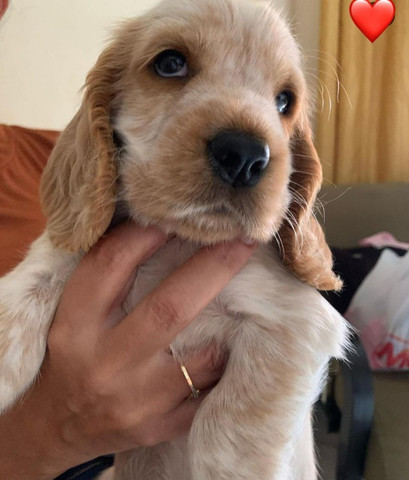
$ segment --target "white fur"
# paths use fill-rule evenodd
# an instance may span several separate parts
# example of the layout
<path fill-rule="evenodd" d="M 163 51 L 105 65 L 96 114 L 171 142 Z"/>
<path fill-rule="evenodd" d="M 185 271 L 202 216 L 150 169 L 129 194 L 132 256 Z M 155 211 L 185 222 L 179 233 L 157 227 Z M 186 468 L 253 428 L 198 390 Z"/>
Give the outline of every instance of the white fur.
<path fill-rule="evenodd" d="M 296 480 L 316 478 L 310 418 L 310 407 L 319 394 L 326 371 L 327 362 L 331 356 L 341 357 L 345 345 L 347 329 L 344 320 L 314 289 L 298 281 L 285 270 L 271 247 L 260 247 L 247 265 L 174 343 L 171 348 L 181 359 L 190 352 L 204 347 L 210 341 L 216 341 L 230 352 L 230 358 L 222 379 L 218 385 L 203 403 L 195 419 L 189 438 L 190 463 L 178 447 L 178 443 L 156 447 L 149 452 L 149 465 L 144 448 L 118 458 L 119 465 L 126 464 L 125 477 L 122 465 L 117 479 L 142 479 L 155 478 L 166 480 L 245 479 Z M 192 254 L 193 246 L 174 241 L 140 268 L 133 292 L 129 300 L 129 308 L 140 300 L 173 270 Z M 252 415 L 252 410 L 261 406 L 266 410 L 266 416 L 262 418 Z M 158 465 L 163 465 L 160 473 L 147 473 Z M 179 472 L 172 475 L 170 465 L 178 466 Z M 248 422 L 241 423 L 238 419 L 247 417 Z M 283 372 L 287 372 L 288 378 L 282 379 Z"/>
<path fill-rule="evenodd" d="M 150 449 L 140 449 L 119 457 L 117 479 L 203 480 L 212 478 L 225 479 L 312 480 L 316 474 L 310 470 L 314 464 L 312 448 L 305 448 L 305 441 L 311 447 L 310 407 L 319 393 L 330 356 L 341 357 L 346 340 L 347 328 L 343 319 L 314 289 L 297 280 L 286 271 L 272 248 L 264 246 L 258 249 L 247 265 L 225 288 L 222 292 L 176 340 L 172 346 L 179 359 L 213 340 L 229 350 L 230 356 L 223 378 L 198 410 L 189 438 L 189 457 L 184 443 L 180 441 Z M 3 411 L 31 384 L 41 364 L 45 348 L 47 332 L 66 279 L 78 262 L 78 255 L 69 255 L 52 248 L 45 233 L 33 246 L 26 260 L 16 269 L 0 281 L 1 314 L 0 319 L 1 345 L 8 345 L 0 364 L 0 406 Z M 197 247 L 174 240 L 139 268 L 135 285 L 124 307 L 130 309 L 194 252 Z M 264 411 L 264 416 L 253 416 L 253 409 Z"/>
<path fill-rule="evenodd" d="M 0 414 L 8 407 L 31 385 L 39 370 L 44 356 L 48 331 L 66 281 L 77 263 L 79 256 L 74 256 L 53 248 L 46 232 L 38 240 L 33 243 L 27 256 L 24 261 L 8 274 L 0 279 Z"/>

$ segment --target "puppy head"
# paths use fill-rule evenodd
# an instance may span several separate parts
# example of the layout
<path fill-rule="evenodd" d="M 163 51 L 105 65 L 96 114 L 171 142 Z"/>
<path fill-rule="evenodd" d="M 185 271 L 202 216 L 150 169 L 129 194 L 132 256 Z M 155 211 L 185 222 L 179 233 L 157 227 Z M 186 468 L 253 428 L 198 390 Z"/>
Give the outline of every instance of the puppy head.
<path fill-rule="evenodd" d="M 321 181 L 321 167 L 311 139 L 307 109 L 306 88 L 300 65 L 299 51 L 285 24 L 267 3 L 248 0 L 167 0 L 142 17 L 124 24 L 87 78 L 83 103 L 79 112 L 60 137 L 43 176 L 41 192 L 50 236 L 55 245 L 73 251 L 89 249 L 105 231 L 111 222 L 117 204 L 138 223 L 151 224 L 195 242 L 209 244 L 239 237 L 264 242 L 277 238 L 284 262 L 296 276 L 318 288 L 329 289 L 338 288 L 340 283 L 333 273 L 331 257 L 322 232 L 313 215 L 313 206 Z"/>

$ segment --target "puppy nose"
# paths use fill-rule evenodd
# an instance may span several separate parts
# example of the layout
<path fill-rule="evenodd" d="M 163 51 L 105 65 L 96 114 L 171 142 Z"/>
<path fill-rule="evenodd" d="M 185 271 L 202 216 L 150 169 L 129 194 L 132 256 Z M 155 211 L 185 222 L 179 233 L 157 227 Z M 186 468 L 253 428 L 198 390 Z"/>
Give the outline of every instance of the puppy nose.
<path fill-rule="evenodd" d="M 250 187 L 256 185 L 260 180 L 269 162 L 270 151 L 268 145 L 261 140 L 239 131 L 225 131 L 217 134 L 208 142 L 208 150 L 211 163 L 216 174 L 226 183 L 234 187 Z"/>

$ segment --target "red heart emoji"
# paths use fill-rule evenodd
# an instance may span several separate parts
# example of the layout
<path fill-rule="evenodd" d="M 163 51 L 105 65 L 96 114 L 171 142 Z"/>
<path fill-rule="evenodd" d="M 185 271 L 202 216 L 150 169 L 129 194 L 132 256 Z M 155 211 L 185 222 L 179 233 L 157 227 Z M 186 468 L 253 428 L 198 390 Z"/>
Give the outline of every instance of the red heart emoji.
<path fill-rule="evenodd" d="M 393 21 L 395 14 L 395 6 L 392 0 L 378 0 L 373 4 L 368 0 L 353 0 L 350 6 L 350 14 L 353 21 L 366 37 L 373 43 Z"/>

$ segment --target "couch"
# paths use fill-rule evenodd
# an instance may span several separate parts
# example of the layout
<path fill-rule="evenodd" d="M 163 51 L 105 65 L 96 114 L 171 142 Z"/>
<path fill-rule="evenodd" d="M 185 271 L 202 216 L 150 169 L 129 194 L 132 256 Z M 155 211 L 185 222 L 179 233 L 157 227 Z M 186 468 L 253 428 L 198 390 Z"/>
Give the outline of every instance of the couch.
<path fill-rule="evenodd" d="M 341 410 L 340 441 L 338 451 L 337 480 L 409 480 L 409 372 L 388 373 L 370 372 L 362 346 L 356 338 L 356 349 L 351 358 L 351 364 L 339 366 L 330 387 L 329 403 L 333 402 Z M 381 231 L 388 231 L 401 241 L 409 242 L 409 184 L 377 184 L 371 185 L 339 186 L 335 187 L 327 186 L 321 190 L 320 197 L 325 209 L 325 216 L 320 217 L 329 243 L 333 248 L 336 270 L 345 278 L 346 286 L 341 295 L 329 295 L 328 299 L 343 313 L 359 284 L 375 264 L 380 252 L 367 247 L 357 247 L 359 240 Z"/>

